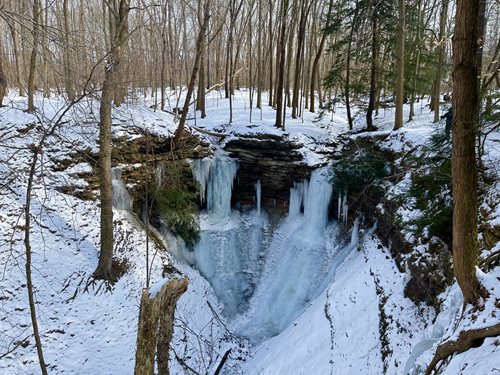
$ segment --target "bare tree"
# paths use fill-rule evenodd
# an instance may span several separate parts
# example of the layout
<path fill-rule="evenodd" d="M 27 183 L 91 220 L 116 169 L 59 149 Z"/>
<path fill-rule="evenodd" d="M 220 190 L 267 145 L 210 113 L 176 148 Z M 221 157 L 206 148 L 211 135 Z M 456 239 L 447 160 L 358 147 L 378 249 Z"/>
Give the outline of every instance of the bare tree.
<path fill-rule="evenodd" d="M 130 0 L 120 0 L 118 13 L 109 12 L 114 16 L 113 27 L 116 32 L 113 33 L 114 37 L 111 42 L 108 58 L 105 68 L 105 76 L 102 90 L 100 106 L 100 133 L 99 137 L 100 155 L 100 191 L 101 213 L 101 246 L 98 266 L 94 273 L 94 277 L 110 281 L 113 280 L 112 268 L 113 246 L 113 223 L 112 200 L 111 152 L 112 148 L 111 130 L 112 120 L 111 116 L 113 97 L 115 93 L 116 81 L 118 69 L 122 58 L 122 48 L 126 41 L 128 34 L 128 17 L 130 9 Z"/>

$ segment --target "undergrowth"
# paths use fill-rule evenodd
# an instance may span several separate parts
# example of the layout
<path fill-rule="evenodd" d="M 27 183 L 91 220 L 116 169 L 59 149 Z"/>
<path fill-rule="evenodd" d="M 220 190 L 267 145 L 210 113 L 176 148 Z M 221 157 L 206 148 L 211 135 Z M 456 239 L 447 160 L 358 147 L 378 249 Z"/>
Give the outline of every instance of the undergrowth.
<path fill-rule="evenodd" d="M 199 193 L 189 173 L 181 162 L 174 162 L 164 165 L 160 172 L 156 182 L 153 194 L 153 204 L 158 214 L 171 231 L 183 238 L 188 248 L 192 248 L 199 239 L 198 207 L 197 202 L 199 198 Z"/>
<path fill-rule="evenodd" d="M 407 160 L 412 170 L 411 186 L 406 194 L 406 202 L 412 202 L 413 208 L 420 210 L 422 214 L 415 218 L 408 221 L 410 228 L 418 236 L 429 238 L 436 236 L 448 243 L 451 243 L 452 213 L 451 182 L 451 142 L 444 133 L 434 133 L 418 154 L 408 156 Z"/>

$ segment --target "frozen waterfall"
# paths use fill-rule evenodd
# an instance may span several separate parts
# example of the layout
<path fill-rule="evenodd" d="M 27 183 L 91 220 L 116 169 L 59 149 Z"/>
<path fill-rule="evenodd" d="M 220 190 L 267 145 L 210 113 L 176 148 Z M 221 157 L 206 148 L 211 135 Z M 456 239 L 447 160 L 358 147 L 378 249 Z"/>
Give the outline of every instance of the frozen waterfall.
<path fill-rule="evenodd" d="M 112 198 L 113 206 L 118 209 L 128 211 L 132 210 L 132 200 L 128 192 L 127 188 L 125 184 L 121 179 L 122 171 L 120 168 L 112 168 L 111 173 L 112 171 Z"/>
<path fill-rule="evenodd" d="M 279 333 L 295 319 L 314 298 L 318 297 L 333 276 L 334 270 L 343 260 L 353 245 L 340 246 L 338 222 L 328 222 L 329 206 L 332 194 L 332 188 L 325 169 L 314 170 L 309 179 L 294 184 L 290 191 L 289 212 L 277 226 L 270 227 L 266 211 L 260 207 L 261 193 L 260 183 L 255 184 L 256 208 L 243 212 L 231 209 L 231 190 L 237 170 L 237 162 L 233 159 L 219 155 L 211 159 L 194 160 L 190 162 L 194 178 L 199 184 L 207 204 L 207 211 L 200 216 L 200 240 L 193 251 L 183 250 L 180 255 L 197 269 L 210 283 L 224 307 L 224 313 L 233 322 L 237 333 L 247 337 L 256 343 Z"/>

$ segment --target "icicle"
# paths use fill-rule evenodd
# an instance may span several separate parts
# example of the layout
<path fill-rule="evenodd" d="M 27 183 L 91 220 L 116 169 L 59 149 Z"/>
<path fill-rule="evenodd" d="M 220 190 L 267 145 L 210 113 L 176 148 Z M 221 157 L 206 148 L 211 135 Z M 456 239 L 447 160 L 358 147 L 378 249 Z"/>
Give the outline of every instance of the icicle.
<path fill-rule="evenodd" d="M 259 179 L 255 185 L 256 193 L 256 194 L 257 212 L 260 213 L 261 209 L 261 183 Z"/>
<path fill-rule="evenodd" d="M 341 191 L 339 191 L 338 198 L 338 212 L 337 219 L 339 223 L 341 220 L 341 214 L 342 198 Z"/>
<path fill-rule="evenodd" d="M 343 201 L 343 221 L 344 225 L 346 225 L 348 220 L 348 206 L 347 195 L 347 191 L 345 191 Z"/>
<path fill-rule="evenodd" d="M 213 160 L 209 158 L 205 158 L 201 159 L 195 159 L 187 160 L 191 168 L 194 180 L 197 181 L 200 187 L 200 198 L 201 204 L 205 203 L 207 191 L 207 185 L 209 180 L 210 174 L 210 170 L 213 163 Z"/>

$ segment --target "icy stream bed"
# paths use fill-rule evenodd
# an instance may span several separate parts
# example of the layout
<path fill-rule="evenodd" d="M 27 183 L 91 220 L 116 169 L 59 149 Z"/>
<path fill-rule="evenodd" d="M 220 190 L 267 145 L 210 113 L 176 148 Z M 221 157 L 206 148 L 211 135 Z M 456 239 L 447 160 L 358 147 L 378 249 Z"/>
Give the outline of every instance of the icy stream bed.
<path fill-rule="evenodd" d="M 243 212 L 231 209 L 231 194 L 233 182 L 237 171 L 237 161 L 226 156 L 219 155 L 211 158 L 190 161 L 194 179 L 199 183 L 207 209 L 200 217 L 201 239 L 192 251 L 176 244 L 176 255 L 190 263 L 209 281 L 223 306 L 225 315 L 235 328 L 237 334 L 247 337 L 254 343 L 258 343 L 281 332 L 323 291 L 331 280 L 336 269 L 347 255 L 357 244 L 357 228 L 350 244 L 340 246 L 339 227 L 336 221 L 328 222 L 328 213 L 332 192 L 332 188 L 326 168 L 313 171 L 310 179 L 296 183 L 291 189 L 289 209 L 278 225 L 271 227 L 265 210 L 261 210 L 260 201 L 262 193 L 260 184 L 256 183 L 256 208 Z"/>

